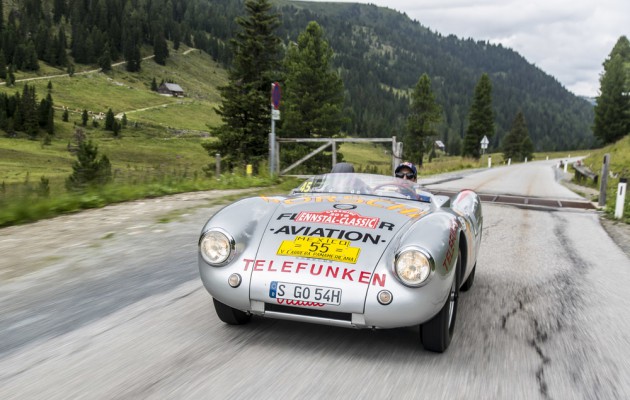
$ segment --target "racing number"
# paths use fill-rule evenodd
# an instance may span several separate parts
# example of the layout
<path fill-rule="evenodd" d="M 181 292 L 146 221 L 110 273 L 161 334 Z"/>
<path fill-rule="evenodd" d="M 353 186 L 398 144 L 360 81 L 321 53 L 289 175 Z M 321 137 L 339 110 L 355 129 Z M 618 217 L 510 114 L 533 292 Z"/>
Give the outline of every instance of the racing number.
<path fill-rule="evenodd" d="M 313 182 L 311 181 L 305 181 L 298 189 L 299 192 L 309 192 L 311 189 Z"/>
<path fill-rule="evenodd" d="M 311 252 L 319 252 L 324 253 L 328 252 L 329 248 L 329 247 L 327 244 L 323 243 L 318 243 L 312 242 L 309 249 L 310 249 Z"/>

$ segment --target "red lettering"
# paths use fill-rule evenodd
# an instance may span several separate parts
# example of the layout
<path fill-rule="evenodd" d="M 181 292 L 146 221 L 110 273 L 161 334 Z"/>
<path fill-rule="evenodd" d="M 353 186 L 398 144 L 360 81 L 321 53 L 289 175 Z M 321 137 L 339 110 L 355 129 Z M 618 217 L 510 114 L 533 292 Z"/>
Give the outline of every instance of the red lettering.
<path fill-rule="evenodd" d="M 374 286 L 378 285 L 382 287 L 386 286 L 385 285 L 386 275 L 384 274 L 377 274 L 375 273 L 372 278 L 372 285 Z"/>
<path fill-rule="evenodd" d="M 267 270 L 271 272 L 276 272 L 278 271 L 274 268 L 272 268 L 273 264 L 273 260 L 272 259 L 269 263 Z"/>
<path fill-rule="evenodd" d="M 319 271 L 318 269 L 316 273 L 314 270 L 314 268 L 317 266 L 314 264 L 312 264 L 310 270 L 311 275 L 317 275 L 321 274 L 323 267 L 320 263 L 319 267 Z"/>
<path fill-rule="evenodd" d="M 266 260 L 256 260 L 254 268 L 254 271 L 263 271 L 262 266 L 264 265 L 265 261 Z"/>
<path fill-rule="evenodd" d="M 291 261 L 285 261 L 283 264 L 282 269 L 281 267 L 282 272 L 285 272 L 290 273 L 291 271 L 292 266 L 293 262 Z"/>
<path fill-rule="evenodd" d="M 351 274 L 356 271 L 354 269 L 350 270 L 344 268 L 343 275 L 342 274 L 342 279 L 346 279 L 346 276 L 350 281 L 354 281 Z"/>
<path fill-rule="evenodd" d="M 296 269 L 296 273 L 299 273 L 300 270 L 305 269 L 306 269 L 307 263 L 303 262 L 299 262 Z"/>
<path fill-rule="evenodd" d="M 285 299 L 277 299 L 277 303 L 280 304 L 286 303 L 288 305 L 298 306 L 313 307 L 322 307 L 326 305 L 322 303 L 297 300 Z"/>
<path fill-rule="evenodd" d="M 243 259 L 244 262 L 245 260 L 245 264 L 244 271 L 247 271 L 249 267 L 250 264 L 254 262 L 254 260 L 250 259 Z"/>
<path fill-rule="evenodd" d="M 370 272 L 366 271 L 362 271 L 359 276 L 359 278 L 358 280 L 360 283 L 369 284 Z"/>
<path fill-rule="evenodd" d="M 326 277 L 329 277 L 330 274 L 333 278 L 337 278 L 337 277 L 339 270 L 339 268 L 337 267 L 328 266 L 326 273 Z"/>

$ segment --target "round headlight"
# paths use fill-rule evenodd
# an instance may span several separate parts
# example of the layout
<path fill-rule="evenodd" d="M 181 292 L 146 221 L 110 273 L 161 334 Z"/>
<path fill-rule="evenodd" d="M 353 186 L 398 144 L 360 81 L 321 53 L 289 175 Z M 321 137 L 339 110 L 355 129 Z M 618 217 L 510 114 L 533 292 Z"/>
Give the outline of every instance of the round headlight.
<path fill-rule="evenodd" d="M 397 257 L 395 263 L 395 272 L 403 284 L 415 287 L 419 286 L 428 278 L 433 265 L 433 260 L 428 254 L 422 251 L 414 249 L 410 249 L 402 252 Z"/>
<path fill-rule="evenodd" d="M 204 234 L 200 241 L 200 252 L 203 258 L 208 264 L 215 265 L 220 265 L 226 262 L 229 258 L 234 248 L 234 241 L 226 234 L 217 230 L 211 230 Z"/>

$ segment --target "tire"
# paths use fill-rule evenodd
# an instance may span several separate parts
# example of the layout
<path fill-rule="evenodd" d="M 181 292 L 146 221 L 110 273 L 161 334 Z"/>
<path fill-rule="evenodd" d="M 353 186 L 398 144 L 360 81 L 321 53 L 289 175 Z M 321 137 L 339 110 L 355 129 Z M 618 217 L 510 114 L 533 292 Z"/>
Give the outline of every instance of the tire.
<path fill-rule="evenodd" d="M 469 276 L 462 286 L 460 290 L 464 292 L 469 290 L 473 285 L 475 276 L 476 268 L 476 264 L 475 264 Z"/>
<path fill-rule="evenodd" d="M 240 325 L 245 324 L 250 321 L 251 315 L 239 310 L 233 308 L 224 304 L 213 298 L 214 305 L 217 315 L 221 321 L 227 324 L 232 325 Z"/>
<path fill-rule="evenodd" d="M 455 276 L 452 283 L 450 293 L 444 305 L 438 313 L 430 320 L 420 326 L 420 338 L 423 345 L 426 350 L 439 353 L 444 352 L 450 344 L 453 335 L 457 313 L 457 308 L 459 293 L 461 262 L 461 251 L 459 251 L 456 263 Z"/>

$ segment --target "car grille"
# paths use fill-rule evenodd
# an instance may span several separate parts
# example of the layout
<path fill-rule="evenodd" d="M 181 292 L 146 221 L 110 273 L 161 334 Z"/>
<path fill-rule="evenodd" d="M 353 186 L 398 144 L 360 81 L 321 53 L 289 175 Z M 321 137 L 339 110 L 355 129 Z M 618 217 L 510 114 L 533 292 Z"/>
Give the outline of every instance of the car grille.
<path fill-rule="evenodd" d="M 301 308 L 275 304 L 269 303 L 265 303 L 265 311 L 271 311 L 288 314 L 297 315 L 316 317 L 338 320 L 343 321 L 351 322 L 352 317 L 352 313 L 346 313 L 323 310 L 308 308 Z"/>

